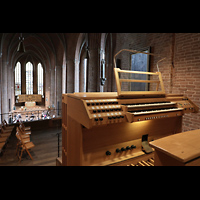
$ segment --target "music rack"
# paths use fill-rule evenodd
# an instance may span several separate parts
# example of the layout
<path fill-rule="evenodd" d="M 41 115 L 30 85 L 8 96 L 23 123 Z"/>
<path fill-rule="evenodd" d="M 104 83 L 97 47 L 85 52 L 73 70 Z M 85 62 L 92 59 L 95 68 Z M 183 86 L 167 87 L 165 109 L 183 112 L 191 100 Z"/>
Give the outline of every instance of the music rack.
<path fill-rule="evenodd" d="M 162 77 L 160 72 L 144 72 L 138 71 L 122 70 L 118 68 L 114 68 L 114 71 L 116 83 L 117 88 L 118 96 L 122 98 L 123 97 L 131 96 L 132 97 L 136 96 L 140 96 L 142 95 L 143 97 L 148 96 L 163 96 L 165 95 L 165 91 L 163 82 Z M 156 83 L 156 89 L 153 91 L 123 91 L 122 88 L 122 82 L 135 83 Z M 143 80 L 119 78 L 119 73 L 132 74 L 141 74 L 154 76 L 159 79 L 157 80 Z M 161 88 L 160 92 L 159 90 L 159 85 Z"/>

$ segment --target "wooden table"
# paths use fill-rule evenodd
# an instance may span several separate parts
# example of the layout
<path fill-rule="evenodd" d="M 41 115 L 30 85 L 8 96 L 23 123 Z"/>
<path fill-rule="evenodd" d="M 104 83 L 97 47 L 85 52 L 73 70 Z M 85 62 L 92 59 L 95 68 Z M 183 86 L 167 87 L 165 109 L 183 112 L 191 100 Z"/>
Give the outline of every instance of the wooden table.
<path fill-rule="evenodd" d="M 198 130 L 189 131 L 172 135 L 153 141 L 149 143 L 151 147 L 155 149 L 154 157 L 155 155 L 154 160 L 155 166 L 200 166 L 200 129 L 196 129 Z"/>
<path fill-rule="evenodd" d="M 35 107 L 36 105 L 36 103 L 32 101 L 33 102 L 25 102 L 25 107 Z"/>

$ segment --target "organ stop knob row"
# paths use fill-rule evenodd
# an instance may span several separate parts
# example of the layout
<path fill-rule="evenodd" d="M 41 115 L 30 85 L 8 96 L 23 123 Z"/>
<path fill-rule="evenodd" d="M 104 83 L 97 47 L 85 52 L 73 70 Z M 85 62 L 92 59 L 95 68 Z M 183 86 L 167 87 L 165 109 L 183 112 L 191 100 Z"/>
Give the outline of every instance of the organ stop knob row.
<path fill-rule="evenodd" d="M 134 145 L 130 145 L 132 146 L 128 146 L 125 148 L 126 147 L 118 148 L 116 149 L 116 153 L 119 153 L 124 151 L 131 150 L 137 147 Z M 106 155 L 111 155 L 111 152 L 110 151 L 106 151 Z"/>

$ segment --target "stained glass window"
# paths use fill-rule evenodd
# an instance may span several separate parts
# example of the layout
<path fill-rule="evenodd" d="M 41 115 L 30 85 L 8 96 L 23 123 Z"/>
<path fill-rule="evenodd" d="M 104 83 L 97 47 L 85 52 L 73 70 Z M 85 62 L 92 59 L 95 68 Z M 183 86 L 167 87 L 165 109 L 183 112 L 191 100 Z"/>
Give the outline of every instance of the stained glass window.
<path fill-rule="evenodd" d="M 21 63 L 19 62 L 18 61 L 15 67 L 15 96 L 22 94 L 21 93 Z"/>
<path fill-rule="evenodd" d="M 40 62 L 37 67 L 38 72 L 37 70 L 38 77 L 37 81 L 38 79 L 38 94 L 44 95 L 43 94 L 43 68 Z"/>
<path fill-rule="evenodd" d="M 29 61 L 26 65 L 26 94 L 33 94 L 33 64 L 30 62 Z"/>

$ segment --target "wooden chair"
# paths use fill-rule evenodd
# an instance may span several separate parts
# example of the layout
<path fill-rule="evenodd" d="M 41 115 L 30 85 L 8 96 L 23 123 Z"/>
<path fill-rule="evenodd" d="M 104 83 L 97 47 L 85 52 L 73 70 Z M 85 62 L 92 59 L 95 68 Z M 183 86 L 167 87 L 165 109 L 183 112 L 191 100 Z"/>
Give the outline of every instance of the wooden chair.
<path fill-rule="evenodd" d="M 1 153 L 5 144 L 5 142 L 1 142 L 0 145 L 0 153 Z"/>
<path fill-rule="evenodd" d="M 14 126 L 8 126 L 6 121 L 4 119 L 1 126 L 1 133 L 0 137 L 7 137 L 7 140 L 9 138 L 13 130 Z"/>
<path fill-rule="evenodd" d="M 26 135 L 30 135 L 31 133 L 31 131 L 29 130 L 25 130 L 23 125 L 21 124 L 20 123 L 19 128 L 22 134 Z"/>
<path fill-rule="evenodd" d="M 18 126 L 16 129 L 16 136 L 18 140 L 16 148 L 16 154 L 18 157 L 19 159 L 19 153 L 21 149 L 21 140 L 19 134 L 21 134 L 21 137 L 24 142 L 25 143 L 30 142 L 30 136 L 28 135 L 23 135 L 20 130 Z"/>
<path fill-rule="evenodd" d="M 22 129 L 25 131 L 31 131 L 31 126 L 26 127 L 23 122 L 20 121 L 19 124 L 22 125 Z"/>
<path fill-rule="evenodd" d="M 1 126 L 1 133 L 3 131 L 5 133 L 12 132 L 12 130 L 8 129 L 5 128 L 5 126 Z"/>
<path fill-rule="evenodd" d="M 16 126 L 9 126 L 6 120 L 4 118 L 3 123 L 3 125 L 7 128 L 12 129 Z"/>
<path fill-rule="evenodd" d="M 0 137 L 10 137 L 12 131 L 8 130 L 6 130 L 2 128 L 1 131 Z"/>
<path fill-rule="evenodd" d="M 20 127 L 16 127 L 16 137 L 18 138 L 18 142 L 16 148 L 16 154 L 18 157 L 19 158 L 18 152 L 19 153 L 21 149 L 21 141 L 19 135 L 20 133 L 22 140 L 23 138 L 24 143 L 30 142 L 30 134 L 25 134 L 25 133 L 21 131 Z"/>
<path fill-rule="evenodd" d="M 31 143 L 30 141 L 30 137 L 28 138 L 23 138 L 23 136 L 19 128 L 17 126 L 16 131 L 16 136 L 18 140 L 16 153 L 19 159 L 19 162 L 21 162 L 21 158 L 23 154 L 24 151 L 26 151 L 28 155 L 29 155 L 32 160 L 33 160 L 33 159 L 29 151 L 29 149 L 33 148 L 35 146 L 32 141 Z M 19 156 L 19 154 L 21 150 L 21 154 Z"/>
<path fill-rule="evenodd" d="M 13 128 L 7 127 L 3 124 L 2 126 L 1 126 L 5 133 L 6 132 L 12 132 Z"/>
<path fill-rule="evenodd" d="M 23 133 L 19 127 L 16 128 L 16 133 L 20 134 L 22 139 L 29 139 L 30 142 L 30 134 L 27 134 Z"/>

